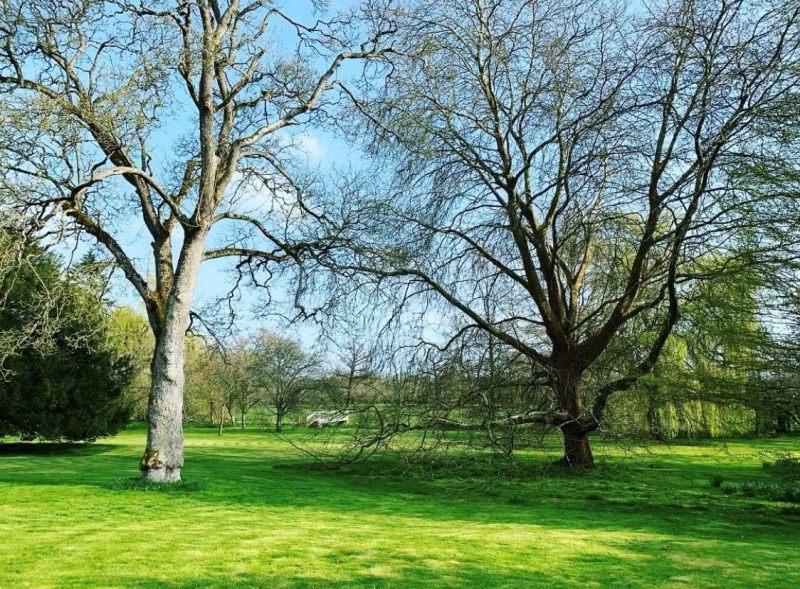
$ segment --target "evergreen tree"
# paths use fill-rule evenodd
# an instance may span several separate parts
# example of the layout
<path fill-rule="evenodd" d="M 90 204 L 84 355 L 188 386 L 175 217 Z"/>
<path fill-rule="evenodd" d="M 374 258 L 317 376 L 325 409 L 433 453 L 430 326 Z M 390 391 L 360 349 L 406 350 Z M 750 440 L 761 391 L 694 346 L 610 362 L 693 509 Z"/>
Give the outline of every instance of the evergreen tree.
<path fill-rule="evenodd" d="M 91 440 L 116 433 L 126 424 L 130 416 L 130 409 L 122 400 L 121 395 L 133 378 L 132 364 L 126 356 L 117 354 L 106 342 L 105 308 L 98 293 L 91 288 L 91 281 L 79 281 L 61 274 L 57 257 L 45 251 L 36 243 L 25 246 L 26 263 L 5 275 L 2 281 L 3 303 L 0 307 L 0 333 L 31 333 L 35 345 L 22 345 L 6 357 L 3 365 L 4 377 L 0 382 L 0 437 L 14 435 L 26 439 L 41 439 L 61 441 Z M 42 307 L 43 296 L 49 303 Z"/>

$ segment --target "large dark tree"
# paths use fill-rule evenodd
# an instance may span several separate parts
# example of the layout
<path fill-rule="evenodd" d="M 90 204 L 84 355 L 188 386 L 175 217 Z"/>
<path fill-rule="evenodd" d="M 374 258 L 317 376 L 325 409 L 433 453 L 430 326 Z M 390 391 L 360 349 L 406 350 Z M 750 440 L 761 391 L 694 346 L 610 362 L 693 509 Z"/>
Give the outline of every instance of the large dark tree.
<path fill-rule="evenodd" d="M 121 396 L 133 377 L 130 361 L 107 346 L 104 310 L 97 293 L 61 274 L 56 257 L 44 253 L 37 245 L 28 245 L 24 251 L 25 264 L 5 276 L 1 286 L 5 295 L 0 311 L 0 333 L 31 333 L 31 342 L 16 349 L 6 357 L 3 365 L 4 377 L 0 382 L 0 437 L 12 435 L 27 439 L 68 440 L 91 440 L 116 433 L 126 424 L 130 416 L 130 408 Z M 42 291 L 48 293 L 49 306 L 43 312 L 39 303 Z"/>
<path fill-rule="evenodd" d="M 418 0 L 404 14 L 390 81 L 359 106 L 372 123 L 371 148 L 378 161 L 359 197 L 349 195 L 348 210 L 357 209 L 364 230 L 354 232 L 348 253 L 336 262 L 349 271 L 347 289 L 357 279 L 375 278 L 382 289 L 394 281 L 407 302 L 415 298 L 461 315 L 463 328 L 482 330 L 531 361 L 551 392 L 551 408 L 517 415 L 515 423 L 536 422 L 559 428 L 564 436 L 564 465 L 593 465 L 588 435 L 600 427 L 610 395 L 629 388 L 652 370 L 680 316 L 680 305 L 690 282 L 699 279 L 694 260 L 735 246 L 731 230 L 744 222 L 746 196 L 731 171 L 741 164 L 768 160 L 777 146 L 768 136 L 767 125 L 777 106 L 798 91 L 799 4 L 756 0 L 649 2 L 634 5 L 592 0 Z M 599 365 L 620 366 L 604 358 L 617 338 L 637 328 L 652 332 L 647 348 L 630 358 L 625 371 L 596 372 Z"/>

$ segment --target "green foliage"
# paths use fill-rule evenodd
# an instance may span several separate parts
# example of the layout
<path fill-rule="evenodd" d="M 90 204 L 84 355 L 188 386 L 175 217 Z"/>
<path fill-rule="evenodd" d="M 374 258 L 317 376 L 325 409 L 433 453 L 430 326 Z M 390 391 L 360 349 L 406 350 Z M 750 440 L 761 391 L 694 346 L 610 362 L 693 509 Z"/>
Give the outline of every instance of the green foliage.
<path fill-rule="evenodd" d="M 692 272 L 704 277 L 686 291 L 680 319 L 668 341 L 652 373 L 642 377 L 634 387 L 611 400 L 607 416 L 608 424 L 614 431 L 637 434 L 659 439 L 738 436 L 752 434 L 758 431 L 758 410 L 762 406 L 759 379 L 763 373 L 763 350 L 771 344 L 768 334 L 759 321 L 760 299 L 764 285 L 764 278 L 749 251 L 732 251 L 724 255 L 709 256 L 695 261 Z M 644 329 L 637 338 L 630 338 L 628 344 L 636 356 L 649 346 L 654 331 Z M 615 350 L 620 357 L 625 351 Z"/>
<path fill-rule="evenodd" d="M 124 390 L 124 403 L 132 407 L 132 415 L 134 419 L 146 420 L 147 403 L 150 387 L 150 365 L 155 343 L 153 334 L 146 318 L 129 307 L 115 308 L 109 315 L 105 322 L 107 339 L 107 345 L 114 349 L 117 353 L 126 355 L 130 360 L 134 374 L 133 382 Z"/>
<path fill-rule="evenodd" d="M 763 462 L 764 469 L 780 476 L 786 480 L 795 481 L 800 481 L 800 459 L 789 452 L 778 454 L 774 462 Z"/>
<path fill-rule="evenodd" d="M 59 269 L 52 259 L 41 259 L 43 251 L 36 245 L 29 244 L 23 233 L 11 226 L 7 226 L 4 218 L 0 228 L 0 375 L 4 372 L 5 359 L 19 350 L 28 347 L 46 347 L 50 343 L 48 335 L 58 326 L 61 285 L 57 278 Z"/>
<path fill-rule="evenodd" d="M 119 402 L 119 397 L 131 380 L 132 374 L 128 360 L 106 350 L 95 351 L 86 347 L 73 347 L 57 341 L 54 350 L 45 355 L 35 351 L 24 351 L 8 360 L 7 364 L 11 374 L 0 386 L 0 436 L 17 435 L 24 439 L 42 438 L 48 440 L 91 440 L 116 433 L 127 423 L 130 415 L 129 408 Z"/>
<path fill-rule="evenodd" d="M 25 330 L 28 323 L 35 321 L 32 340 L 40 344 L 22 347 L 6 358 L 3 367 L 6 376 L 0 383 L 0 437 L 15 435 L 27 440 L 37 438 L 62 441 L 91 440 L 116 433 L 127 423 L 131 411 L 121 400 L 121 395 L 133 378 L 131 361 L 106 345 L 103 304 L 88 282 L 81 284 L 61 274 L 57 258 L 44 252 L 36 244 L 28 246 L 28 263 L 6 277 L 10 284 L 4 284 L 5 302 L 0 309 L 0 333 Z M 44 317 L 32 318 L 30 311 L 42 288 L 52 299 Z"/>
<path fill-rule="evenodd" d="M 730 482 L 723 482 L 719 487 L 722 492 L 728 495 L 740 494 L 749 497 L 754 497 L 765 498 L 773 501 L 777 501 L 795 503 L 800 503 L 800 484 L 793 483 L 779 482 L 747 481 L 738 483 Z"/>

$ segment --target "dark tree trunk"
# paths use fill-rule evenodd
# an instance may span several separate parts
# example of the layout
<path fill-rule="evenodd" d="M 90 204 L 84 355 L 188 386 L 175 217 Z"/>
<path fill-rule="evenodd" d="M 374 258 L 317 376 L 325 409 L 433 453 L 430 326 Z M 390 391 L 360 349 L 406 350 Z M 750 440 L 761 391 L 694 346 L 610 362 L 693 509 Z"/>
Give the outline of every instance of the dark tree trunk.
<path fill-rule="evenodd" d="M 276 414 L 276 422 L 275 426 L 276 428 L 276 432 L 280 433 L 282 432 L 282 428 L 283 418 L 284 415 L 282 411 L 278 410 Z"/>
<path fill-rule="evenodd" d="M 777 415 L 776 424 L 776 433 L 781 434 L 789 434 L 791 429 L 790 424 L 790 420 L 788 415 L 784 413 Z"/>
<path fill-rule="evenodd" d="M 240 421 L 241 425 L 241 429 L 244 430 L 246 429 L 246 413 L 242 408 L 241 413 L 241 419 Z"/>
<path fill-rule="evenodd" d="M 580 378 L 581 372 L 567 368 L 556 377 L 554 384 L 559 407 L 568 416 L 570 420 L 559 425 L 564 439 L 564 454 L 560 462 L 564 467 L 594 467 L 594 460 L 588 437 L 589 430 L 581 423 L 581 419 L 585 417 L 585 409 L 580 390 Z"/>
<path fill-rule="evenodd" d="M 570 422 L 560 426 L 564 439 L 564 455 L 560 462 L 563 466 L 570 467 L 594 467 L 594 460 L 587 433 L 581 424 Z"/>
<path fill-rule="evenodd" d="M 761 409 L 755 409 L 754 428 L 754 434 L 764 434 L 773 430 L 775 425 L 772 416 L 769 411 Z"/>

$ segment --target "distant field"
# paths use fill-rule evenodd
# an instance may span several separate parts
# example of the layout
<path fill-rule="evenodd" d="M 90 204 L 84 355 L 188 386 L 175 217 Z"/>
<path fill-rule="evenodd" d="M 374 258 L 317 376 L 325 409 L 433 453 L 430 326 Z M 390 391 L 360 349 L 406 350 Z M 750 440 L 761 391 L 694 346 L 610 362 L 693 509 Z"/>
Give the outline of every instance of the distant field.
<path fill-rule="evenodd" d="M 523 476 L 470 487 L 468 480 L 446 474 L 432 480 L 376 474 L 370 470 L 326 471 L 306 467 L 307 458 L 266 431 L 228 429 L 220 439 L 212 429 L 187 430 L 185 477 L 190 486 L 182 493 L 111 489 L 111 482 L 138 474 L 135 467 L 144 444 L 145 431 L 139 428 L 89 446 L 59 452 L 46 445 L 20 455 L 18 445 L 0 444 L 0 587 L 155 587 L 171 589 L 198 587 L 624 587 L 800 587 L 800 505 L 727 494 L 709 484 L 714 475 L 730 482 L 777 481 L 779 475 L 761 466 L 781 452 L 800 454 L 800 438 L 714 442 L 657 447 L 633 457 L 614 447 L 596 448 L 603 465 L 591 472 L 571 473 L 541 469 L 548 457 L 535 451 L 521 456 Z"/>

